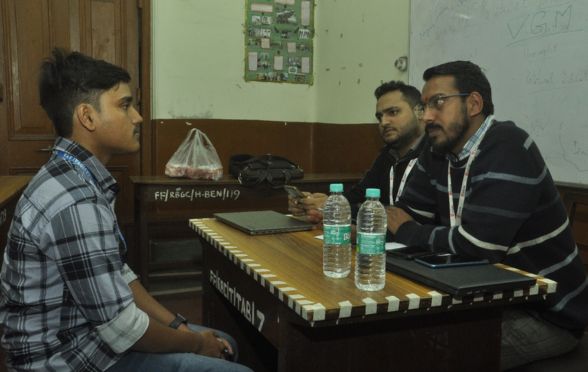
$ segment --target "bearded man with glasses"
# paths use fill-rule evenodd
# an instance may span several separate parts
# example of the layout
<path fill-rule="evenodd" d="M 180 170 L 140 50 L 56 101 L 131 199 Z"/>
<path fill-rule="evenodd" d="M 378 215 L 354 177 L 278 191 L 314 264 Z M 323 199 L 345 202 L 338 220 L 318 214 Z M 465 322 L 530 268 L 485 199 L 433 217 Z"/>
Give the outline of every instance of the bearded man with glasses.
<path fill-rule="evenodd" d="M 501 368 L 506 369 L 565 353 L 577 346 L 588 322 L 588 281 L 571 230 L 565 209 L 549 171 L 537 146 L 527 133 L 512 122 L 495 120 L 490 84 L 478 65 L 466 61 L 455 61 L 429 68 L 422 74 L 425 82 L 422 93 L 423 109 L 422 117 L 432 150 L 422 153 L 404 191 L 395 207 L 388 207 L 388 226 L 398 242 L 424 247 L 434 252 L 447 252 L 499 262 L 555 280 L 558 291 L 546 301 L 504 312 L 502 326 Z"/>

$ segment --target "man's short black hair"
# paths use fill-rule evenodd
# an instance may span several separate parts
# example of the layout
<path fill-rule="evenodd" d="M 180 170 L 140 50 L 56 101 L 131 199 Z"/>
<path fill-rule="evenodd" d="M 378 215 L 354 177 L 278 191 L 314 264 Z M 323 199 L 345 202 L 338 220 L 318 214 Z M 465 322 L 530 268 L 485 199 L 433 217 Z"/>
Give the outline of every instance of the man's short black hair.
<path fill-rule="evenodd" d="M 387 81 L 389 82 L 382 83 L 374 92 L 376 99 L 380 99 L 384 95 L 390 92 L 396 91 L 400 91 L 405 99 L 409 104 L 411 108 L 421 104 L 421 95 L 418 89 L 401 81 Z"/>
<path fill-rule="evenodd" d="M 455 80 L 455 85 L 460 93 L 470 93 L 474 91 L 478 92 L 482 97 L 484 103 L 482 113 L 486 116 L 490 115 L 494 113 L 494 106 L 492 100 L 491 87 L 489 82 L 479 66 L 469 61 L 454 61 L 435 66 L 428 69 L 423 73 L 423 79 L 427 81 L 436 76 L 453 76 Z"/>
<path fill-rule="evenodd" d="M 52 122 L 58 135 L 64 137 L 70 137 L 72 133 L 73 114 L 75 107 L 82 103 L 90 103 L 99 111 L 99 98 L 102 93 L 114 87 L 121 82 L 128 83 L 131 79 L 129 73 L 122 68 L 102 60 L 98 60 L 77 52 L 70 52 L 56 47 L 52 52 L 52 56 L 43 62 L 40 69 L 39 86 L 40 103 Z"/>

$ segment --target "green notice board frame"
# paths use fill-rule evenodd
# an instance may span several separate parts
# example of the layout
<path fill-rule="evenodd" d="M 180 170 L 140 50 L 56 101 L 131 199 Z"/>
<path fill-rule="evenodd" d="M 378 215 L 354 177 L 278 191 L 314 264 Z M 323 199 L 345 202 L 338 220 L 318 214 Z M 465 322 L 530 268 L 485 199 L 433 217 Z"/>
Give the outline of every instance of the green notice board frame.
<path fill-rule="evenodd" d="M 314 23 L 314 0 L 246 0 L 245 45 L 245 80 L 250 81 L 306 84 L 313 85 L 313 55 Z"/>

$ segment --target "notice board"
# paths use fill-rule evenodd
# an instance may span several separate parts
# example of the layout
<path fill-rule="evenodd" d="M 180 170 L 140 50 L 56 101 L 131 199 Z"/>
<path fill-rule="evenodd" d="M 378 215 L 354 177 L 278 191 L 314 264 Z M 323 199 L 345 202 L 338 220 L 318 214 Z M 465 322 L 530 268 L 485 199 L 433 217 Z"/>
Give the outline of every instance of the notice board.
<path fill-rule="evenodd" d="M 245 81 L 309 84 L 313 84 L 313 49 L 314 27 L 314 2 L 310 0 L 247 0 L 246 5 L 245 40 Z"/>

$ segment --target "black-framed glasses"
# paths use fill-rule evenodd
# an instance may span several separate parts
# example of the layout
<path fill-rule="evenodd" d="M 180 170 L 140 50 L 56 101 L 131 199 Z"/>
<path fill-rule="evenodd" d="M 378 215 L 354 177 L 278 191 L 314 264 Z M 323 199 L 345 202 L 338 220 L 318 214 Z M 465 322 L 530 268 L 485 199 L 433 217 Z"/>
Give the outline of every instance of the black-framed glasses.
<path fill-rule="evenodd" d="M 423 113 L 426 108 L 434 109 L 437 110 L 441 110 L 443 106 L 448 98 L 457 97 L 463 97 L 468 96 L 471 94 L 469 93 L 461 93 L 457 94 L 445 95 L 440 95 L 434 96 L 429 99 L 427 103 L 423 104 L 422 109 Z"/>

